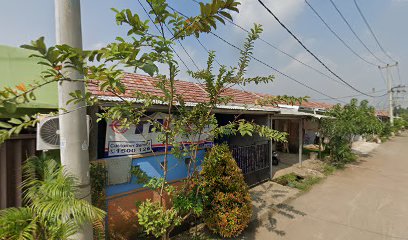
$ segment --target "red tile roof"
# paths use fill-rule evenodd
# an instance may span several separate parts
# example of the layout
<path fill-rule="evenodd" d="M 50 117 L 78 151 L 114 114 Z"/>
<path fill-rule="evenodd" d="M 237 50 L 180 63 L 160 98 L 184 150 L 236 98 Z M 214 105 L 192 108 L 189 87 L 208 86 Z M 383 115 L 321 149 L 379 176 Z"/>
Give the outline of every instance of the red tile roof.
<path fill-rule="evenodd" d="M 126 87 L 126 93 L 120 97 L 134 98 L 134 92 L 139 91 L 152 94 L 158 96 L 163 96 L 162 92 L 155 86 L 159 79 L 145 75 L 130 73 L 125 73 L 122 82 Z M 199 103 L 208 101 L 207 93 L 206 93 L 204 84 L 201 84 L 178 80 L 175 83 L 176 92 L 183 96 L 185 102 Z M 273 95 L 250 92 L 231 88 L 227 88 L 221 96 L 228 96 L 232 97 L 231 104 L 255 104 L 257 99 L 268 96 L 273 96 Z M 95 84 L 88 84 L 88 90 L 94 95 L 99 96 L 114 97 L 115 95 L 110 92 L 104 91 L 100 91 L 99 87 Z M 315 108 L 329 108 L 333 106 L 332 104 L 313 102 L 305 102 L 301 106 Z"/>
<path fill-rule="evenodd" d="M 389 115 L 388 111 L 378 110 L 377 109 L 376 114 L 377 116 L 384 117 L 389 117 Z"/>

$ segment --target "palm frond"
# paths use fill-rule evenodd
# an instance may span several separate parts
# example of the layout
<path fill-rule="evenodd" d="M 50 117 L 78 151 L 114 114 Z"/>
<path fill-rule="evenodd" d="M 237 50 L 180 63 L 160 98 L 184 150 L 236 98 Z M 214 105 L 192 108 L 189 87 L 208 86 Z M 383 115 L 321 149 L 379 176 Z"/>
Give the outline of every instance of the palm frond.
<path fill-rule="evenodd" d="M 19 240 L 27 240 L 36 239 L 35 235 L 37 228 L 37 219 L 34 215 L 32 209 L 28 208 L 10 208 L 0 211 L 0 239 Z"/>

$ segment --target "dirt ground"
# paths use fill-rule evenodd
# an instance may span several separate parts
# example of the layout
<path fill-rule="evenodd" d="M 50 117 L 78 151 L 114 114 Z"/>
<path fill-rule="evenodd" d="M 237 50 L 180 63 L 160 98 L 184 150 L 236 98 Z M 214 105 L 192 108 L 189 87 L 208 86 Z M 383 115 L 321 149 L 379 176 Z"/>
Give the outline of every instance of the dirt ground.
<path fill-rule="evenodd" d="M 351 165 L 343 171 L 339 171 L 318 185 L 314 186 L 312 190 L 287 203 L 282 211 L 276 211 L 264 220 L 252 223 L 247 231 L 240 239 L 291 239 L 296 240 L 301 239 L 306 240 L 329 239 L 352 240 L 408 239 L 408 136 L 405 132 L 403 137 L 396 137 L 380 146 L 367 156 L 360 159 L 359 163 Z"/>

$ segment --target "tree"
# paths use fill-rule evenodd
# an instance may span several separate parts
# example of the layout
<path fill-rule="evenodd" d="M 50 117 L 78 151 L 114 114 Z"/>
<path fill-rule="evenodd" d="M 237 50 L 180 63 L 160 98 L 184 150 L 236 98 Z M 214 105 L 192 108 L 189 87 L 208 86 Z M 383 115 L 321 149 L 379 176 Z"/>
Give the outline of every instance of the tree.
<path fill-rule="evenodd" d="M 210 52 L 206 68 L 189 74 L 194 78 L 202 81 L 208 96 L 208 101 L 200 103 L 192 107 L 186 105 L 182 96 L 178 94 L 174 84 L 178 71 L 178 63 L 174 58 L 174 41 L 193 35 L 197 37 L 216 28 L 218 22 L 224 23 L 224 18 L 232 20 L 230 12 L 238 12 L 239 2 L 232 0 L 214 0 L 208 4 L 200 3 L 200 15 L 187 18 L 182 17 L 176 12 L 171 11 L 166 0 L 147 0 L 150 10 L 148 14 L 151 21 L 157 28 L 159 35 L 151 33 L 148 20 L 144 21 L 129 9 L 120 11 L 115 9 L 117 24 L 128 26 L 127 37 L 117 37 L 115 41 L 100 49 L 92 51 L 82 51 L 66 45 L 58 45 L 46 48 L 43 37 L 23 47 L 37 51 L 33 56 L 40 59 L 39 63 L 50 67 L 43 75 L 44 81 L 28 87 L 20 86 L 16 89 L 4 89 L 0 94 L 0 103 L 12 112 L 18 104 L 33 100 L 35 89 L 54 81 L 80 81 L 65 77 L 62 65 L 73 68 L 83 74 L 87 84 L 97 85 L 101 91 L 106 91 L 121 99 L 122 103 L 102 110 L 98 118 L 119 121 L 123 128 L 140 123 L 141 119 L 145 119 L 153 126 L 152 131 L 160 133 L 159 140 L 163 143 L 165 151 L 163 156 L 164 160 L 161 165 L 162 177 L 150 177 L 139 169 L 133 169 L 132 173 L 149 188 L 157 192 L 160 197 L 158 202 L 145 201 L 139 205 L 138 217 L 140 225 L 144 227 L 145 231 L 167 240 L 171 231 L 183 221 L 193 214 L 199 215 L 202 211 L 202 204 L 196 200 L 200 191 L 193 182 L 199 177 L 197 153 L 200 146 L 197 139 L 206 134 L 210 139 L 227 134 L 251 135 L 255 133 L 277 141 L 285 141 L 286 134 L 238 118 L 224 126 L 218 126 L 213 110 L 220 104 L 228 104 L 232 99 L 224 94 L 227 88 L 239 84 L 243 85 L 251 83 L 267 83 L 273 81 L 273 76 L 255 77 L 245 77 L 252 54 L 254 42 L 262 32 L 261 26 L 255 25 L 245 41 L 237 66 L 229 68 L 221 65 L 216 74 L 213 66 L 215 54 Z M 135 106 L 134 102 L 122 97 L 127 87 L 122 83 L 123 67 L 140 70 L 159 79 L 156 86 L 160 93 L 155 95 L 136 91 L 133 96 L 141 101 L 141 106 Z M 168 157 L 171 153 L 181 159 L 185 156 L 190 156 L 188 177 L 179 191 L 167 183 L 168 165 Z M 1 126 L 8 129 L 1 132 L 2 140 L 13 134 L 18 134 L 23 128 L 34 125 L 37 121 L 35 116 L 26 116 L 20 119 L 12 119 Z M 162 123 L 149 117 L 146 112 L 156 101 L 166 104 L 166 118 Z M 282 102 L 300 102 L 306 99 L 284 96 L 258 100 L 260 105 L 275 105 Z M 73 92 L 71 101 L 86 101 L 88 105 L 98 104 L 98 99 L 88 93 Z M 159 73 L 158 65 L 165 66 L 169 73 L 165 75 Z M 187 139 L 193 144 L 187 145 L 181 143 L 178 139 Z M 171 32 L 172 37 L 167 39 L 164 28 Z"/>
<path fill-rule="evenodd" d="M 0 211 L 0 239 L 14 239 L 18 240 L 27 239 L 37 239 L 41 240 L 56 239 L 67 239 L 74 234 L 86 223 L 92 223 L 100 225 L 105 215 L 105 212 L 93 206 L 85 200 L 77 199 L 76 195 L 78 191 L 77 180 L 72 176 L 66 173 L 61 165 L 55 160 L 44 155 L 41 157 L 33 157 L 29 158 L 24 166 L 24 171 L 26 179 L 23 184 L 25 207 L 15 208 L 10 208 Z"/>
<path fill-rule="evenodd" d="M 353 139 L 356 135 L 362 135 L 377 134 L 381 133 L 383 127 L 380 121 L 376 116 L 375 112 L 375 108 L 368 105 L 368 101 L 364 100 L 358 104 L 358 99 L 352 99 L 349 104 L 342 106 L 338 104 L 328 111 L 326 114 L 332 118 L 322 120 L 322 134 L 330 139 L 328 146 L 331 152 L 331 158 L 334 163 L 342 165 L 343 164 L 354 160 L 355 156 L 351 151 L 351 146 Z"/>

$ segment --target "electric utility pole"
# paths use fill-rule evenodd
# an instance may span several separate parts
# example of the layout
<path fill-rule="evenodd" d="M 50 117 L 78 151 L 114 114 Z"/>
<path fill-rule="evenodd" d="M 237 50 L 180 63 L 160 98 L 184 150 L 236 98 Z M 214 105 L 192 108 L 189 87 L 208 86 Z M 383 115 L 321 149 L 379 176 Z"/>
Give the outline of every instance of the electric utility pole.
<path fill-rule="evenodd" d="M 85 85 L 83 81 L 76 81 L 84 78 L 81 74 L 71 68 L 64 69 L 64 76 L 75 81 L 60 80 L 58 84 L 59 105 L 60 113 L 59 119 L 60 137 L 60 146 L 61 162 L 68 172 L 78 178 L 79 189 L 78 198 L 85 199 L 90 201 L 90 178 L 89 171 L 88 136 L 86 112 L 86 105 L 84 101 L 67 104 L 67 101 L 71 99 L 70 93 L 77 91 L 85 92 Z M 82 50 L 81 16 L 80 11 L 80 0 L 55 0 L 56 39 L 56 44 L 66 44 Z M 83 227 L 82 231 L 76 234 L 73 239 L 84 240 L 89 240 L 93 239 L 92 227 L 90 223 Z"/>
<path fill-rule="evenodd" d="M 398 66 L 398 62 L 395 62 L 397 63 L 391 65 L 389 64 L 388 64 L 384 66 L 378 66 L 379 69 L 386 69 L 387 88 L 389 105 L 389 110 L 390 124 L 392 125 L 394 124 L 393 103 L 393 94 L 392 79 L 390 76 L 389 68 L 396 66 Z"/>

